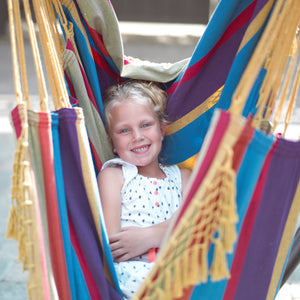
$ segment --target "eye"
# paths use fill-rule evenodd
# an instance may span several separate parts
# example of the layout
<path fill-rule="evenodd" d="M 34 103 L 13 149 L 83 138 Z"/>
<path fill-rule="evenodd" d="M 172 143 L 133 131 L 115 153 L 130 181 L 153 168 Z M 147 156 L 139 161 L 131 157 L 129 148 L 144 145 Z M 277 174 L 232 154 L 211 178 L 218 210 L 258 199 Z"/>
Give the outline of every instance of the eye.
<path fill-rule="evenodd" d="M 149 123 L 145 123 L 143 124 L 142 124 L 141 128 L 146 128 L 150 126 L 150 124 Z"/>
<path fill-rule="evenodd" d="M 129 132 L 130 131 L 126 128 L 124 128 L 120 130 L 121 135 L 122 134 L 125 134 Z"/>

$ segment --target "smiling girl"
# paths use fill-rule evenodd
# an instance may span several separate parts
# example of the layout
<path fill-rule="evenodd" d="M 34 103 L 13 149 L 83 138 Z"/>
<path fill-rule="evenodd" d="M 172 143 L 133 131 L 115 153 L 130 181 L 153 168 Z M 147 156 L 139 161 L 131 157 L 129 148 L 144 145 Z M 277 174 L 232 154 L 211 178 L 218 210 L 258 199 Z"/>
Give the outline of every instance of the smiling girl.
<path fill-rule="evenodd" d="M 182 193 L 189 177 L 190 171 L 173 166 L 164 166 L 158 161 L 167 122 L 164 113 L 166 105 L 166 93 L 155 84 L 138 81 L 134 81 L 120 85 L 114 86 L 106 92 L 104 108 L 106 126 L 116 158 L 105 163 L 97 178 L 105 222 L 119 283 L 124 296 L 127 300 L 132 297 L 154 264 L 155 256 L 155 249 L 159 248 L 172 216 L 179 207 L 182 199 Z"/>

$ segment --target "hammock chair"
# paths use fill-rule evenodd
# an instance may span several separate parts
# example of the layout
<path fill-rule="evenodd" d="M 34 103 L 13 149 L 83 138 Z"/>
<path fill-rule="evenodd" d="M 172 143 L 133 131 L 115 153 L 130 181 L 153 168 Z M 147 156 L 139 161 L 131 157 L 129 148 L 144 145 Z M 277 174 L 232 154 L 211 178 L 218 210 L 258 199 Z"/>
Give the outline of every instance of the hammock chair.
<path fill-rule="evenodd" d="M 300 142 L 288 140 L 284 138 L 294 105 L 300 78 L 298 63 L 300 43 L 296 36 L 300 18 L 300 6 L 297 0 L 221 0 L 191 58 L 173 64 L 148 62 L 125 56 L 116 16 L 108 0 L 32 0 L 39 31 L 39 36 L 50 87 L 54 110 L 50 109 L 39 51 L 28 0 L 23 1 L 40 93 L 40 110 L 32 110 L 27 84 L 25 59 L 18 1 L 8 0 L 13 64 L 17 104 L 11 115 L 17 142 L 13 170 L 11 208 L 6 237 L 17 239 L 19 246 L 19 259 L 29 274 L 27 288 L 29 299 L 122 299 L 107 238 L 96 181 L 96 176 L 104 162 L 112 157 L 103 122 L 102 94 L 112 84 L 133 79 L 139 79 L 160 82 L 168 93 L 167 113 L 170 120 L 161 156 L 166 165 L 176 164 L 193 170 L 186 197 L 167 233 L 152 270 L 132 299 L 273 299 L 280 287 L 300 210 Z M 288 106 L 283 135 L 274 134 L 286 102 Z M 267 133 L 260 129 L 266 119 L 275 122 L 271 132 Z M 58 21 L 64 37 L 59 35 Z"/>

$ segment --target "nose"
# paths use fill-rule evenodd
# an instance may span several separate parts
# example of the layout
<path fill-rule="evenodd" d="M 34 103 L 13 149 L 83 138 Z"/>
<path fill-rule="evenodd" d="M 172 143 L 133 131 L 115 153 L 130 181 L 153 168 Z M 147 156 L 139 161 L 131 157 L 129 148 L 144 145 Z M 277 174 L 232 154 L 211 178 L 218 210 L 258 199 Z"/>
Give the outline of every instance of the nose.
<path fill-rule="evenodd" d="M 137 141 L 142 140 L 144 138 L 142 133 L 140 129 L 138 128 L 137 128 L 133 130 L 133 139 Z"/>

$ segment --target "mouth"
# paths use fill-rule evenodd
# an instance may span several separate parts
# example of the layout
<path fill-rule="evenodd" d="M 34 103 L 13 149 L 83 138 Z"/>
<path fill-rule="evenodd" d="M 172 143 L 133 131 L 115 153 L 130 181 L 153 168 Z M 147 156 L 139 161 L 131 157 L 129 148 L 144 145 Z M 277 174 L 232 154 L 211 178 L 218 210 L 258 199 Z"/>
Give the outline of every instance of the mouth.
<path fill-rule="evenodd" d="M 145 153 L 150 147 L 150 145 L 144 145 L 142 146 L 133 148 L 131 151 L 135 153 Z"/>

